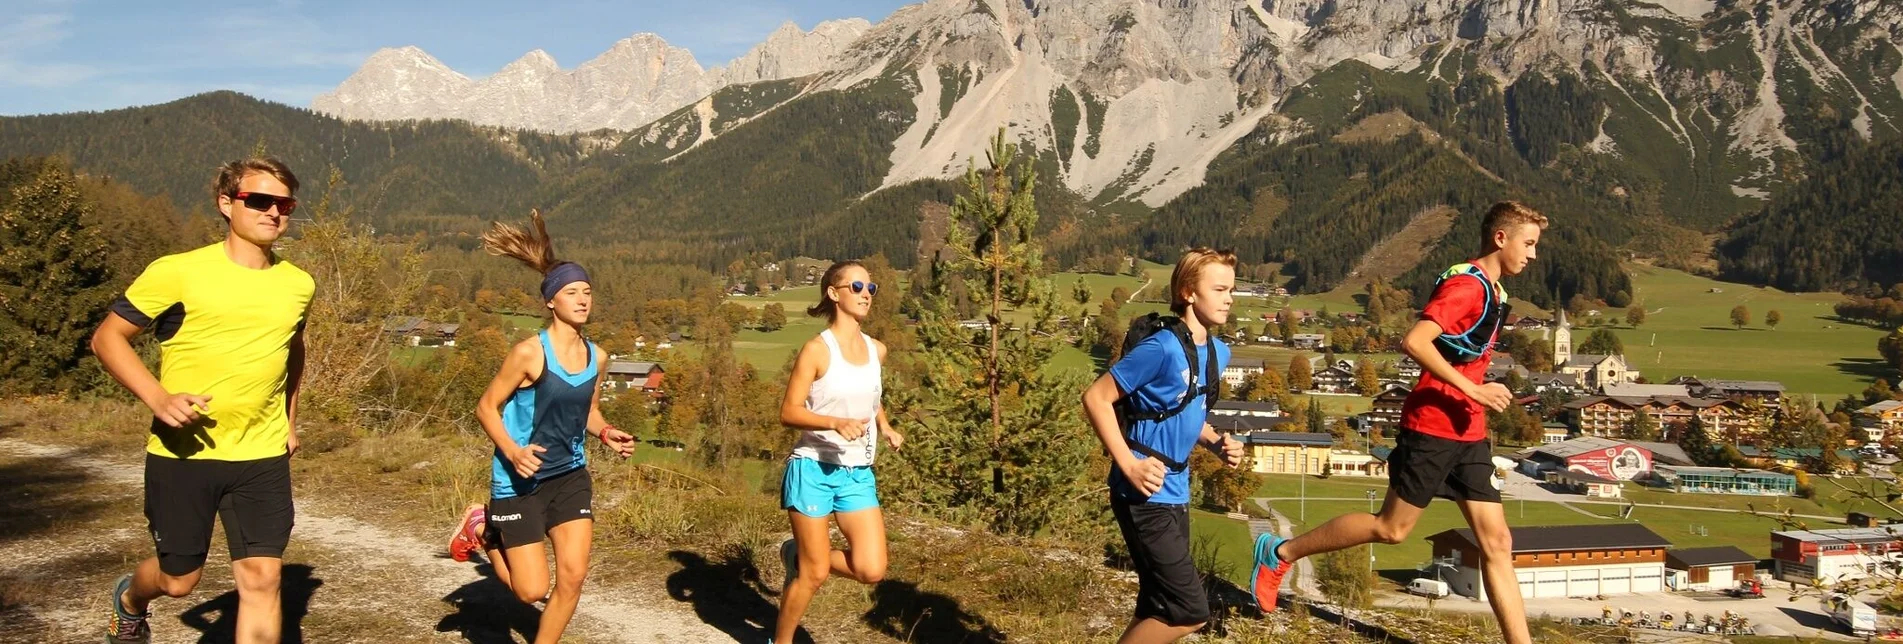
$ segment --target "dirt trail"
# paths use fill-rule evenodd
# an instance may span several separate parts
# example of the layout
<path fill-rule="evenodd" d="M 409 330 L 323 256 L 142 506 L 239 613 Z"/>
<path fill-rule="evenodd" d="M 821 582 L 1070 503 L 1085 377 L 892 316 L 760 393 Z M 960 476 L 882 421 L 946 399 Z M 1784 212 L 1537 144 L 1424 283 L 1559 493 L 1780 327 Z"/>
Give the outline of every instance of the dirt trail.
<path fill-rule="evenodd" d="M 286 553 L 285 598 L 287 621 L 309 641 L 446 641 L 495 642 L 522 641 L 522 631 L 533 626 L 536 611 L 514 601 L 500 584 L 484 576 L 477 565 L 453 562 L 431 535 L 400 534 L 326 509 L 323 500 L 301 495 L 291 549 Z M 150 551 L 138 500 L 143 478 L 142 466 L 71 449 L 0 438 L 0 480 L 8 497 L 0 507 L 36 514 L 33 526 L 0 530 L 0 547 L 21 554 L 0 575 L 0 629 L 29 634 L 34 641 L 96 641 L 103 626 L 105 586 Z M 734 638 L 698 619 L 690 608 L 629 602 L 645 594 L 590 581 L 568 635 L 590 642 L 733 642 Z M 232 594 L 222 536 L 214 536 L 206 578 L 193 596 L 155 603 L 155 642 L 224 641 L 218 630 L 229 628 Z"/>

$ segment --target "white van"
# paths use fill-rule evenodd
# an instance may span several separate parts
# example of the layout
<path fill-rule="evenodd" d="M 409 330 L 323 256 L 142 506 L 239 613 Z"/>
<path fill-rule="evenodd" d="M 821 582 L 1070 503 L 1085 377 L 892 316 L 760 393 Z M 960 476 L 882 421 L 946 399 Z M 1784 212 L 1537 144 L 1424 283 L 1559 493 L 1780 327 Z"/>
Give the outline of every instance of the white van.
<path fill-rule="evenodd" d="M 1425 578 L 1417 578 L 1410 582 L 1407 588 L 1407 592 L 1433 598 L 1445 598 L 1451 593 L 1448 584 L 1441 580 Z"/>

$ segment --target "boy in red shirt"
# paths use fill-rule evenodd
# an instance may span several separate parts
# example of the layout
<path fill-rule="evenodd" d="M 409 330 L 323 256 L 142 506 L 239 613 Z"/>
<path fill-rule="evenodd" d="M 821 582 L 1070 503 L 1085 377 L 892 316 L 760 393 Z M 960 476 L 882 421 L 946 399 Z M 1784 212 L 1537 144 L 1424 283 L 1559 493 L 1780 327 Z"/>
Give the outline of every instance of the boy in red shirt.
<path fill-rule="evenodd" d="M 1443 273 L 1419 320 L 1404 338 L 1404 351 L 1424 367 L 1420 381 L 1404 403 L 1397 444 L 1390 457 L 1390 488 L 1379 514 L 1344 514 L 1290 540 L 1266 533 L 1257 540 L 1257 568 L 1252 590 L 1263 611 L 1273 610 L 1280 581 L 1296 559 L 1370 543 L 1399 544 L 1407 537 L 1430 501 L 1437 496 L 1456 501 L 1476 536 L 1487 595 L 1508 644 L 1529 643 L 1530 638 L 1511 554 L 1511 536 L 1505 518 L 1485 423 L 1486 409 L 1505 410 L 1513 399 L 1510 390 L 1497 383 L 1483 384 L 1500 326 L 1507 314 L 1507 295 L 1496 280 L 1521 273 L 1533 258 L 1547 218 L 1525 205 L 1512 201 L 1495 204 L 1483 219 L 1484 254 L 1468 263 L 1454 266 Z"/>

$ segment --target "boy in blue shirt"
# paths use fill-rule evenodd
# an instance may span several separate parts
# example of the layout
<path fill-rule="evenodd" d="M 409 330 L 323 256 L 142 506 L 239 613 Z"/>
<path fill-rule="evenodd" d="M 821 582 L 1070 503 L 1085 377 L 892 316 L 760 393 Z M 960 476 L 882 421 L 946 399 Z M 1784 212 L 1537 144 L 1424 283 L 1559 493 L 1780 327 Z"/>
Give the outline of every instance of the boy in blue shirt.
<path fill-rule="evenodd" d="M 1168 320 L 1140 340 L 1083 393 L 1084 411 L 1114 463 L 1109 476 L 1112 509 L 1140 580 L 1134 618 L 1118 642 L 1124 644 L 1173 642 L 1200 629 L 1210 616 L 1207 597 L 1190 552 L 1188 507 L 1190 483 L 1187 465 L 1192 449 L 1199 444 L 1218 454 L 1229 467 L 1239 466 L 1245 452 L 1241 441 L 1218 433 L 1206 423 L 1207 405 L 1219 374 L 1229 359 L 1229 349 L 1208 331 L 1228 321 L 1237 261 L 1234 253 L 1199 247 L 1188 251 L 1176 265 L 1170 282 L 1172 310 L 1181 321 Z"/>

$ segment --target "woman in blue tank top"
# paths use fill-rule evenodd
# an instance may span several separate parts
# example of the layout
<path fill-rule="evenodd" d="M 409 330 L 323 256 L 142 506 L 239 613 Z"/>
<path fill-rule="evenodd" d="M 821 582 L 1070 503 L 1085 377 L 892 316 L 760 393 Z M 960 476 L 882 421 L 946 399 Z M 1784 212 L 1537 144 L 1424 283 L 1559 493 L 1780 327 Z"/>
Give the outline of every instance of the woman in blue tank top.
<path fill-rule="evenodd" d="M 609 426 L 599 411 L 601 350 L 580 333 L 592 310 L 592 291 L 587 273 L 577 263 L 556 261 L 541 215 L 532 211 L 533 232 L 497 222 L 482 238 L 484 248 L 493 254 L 516 258 L 544 275 L 540 291 L 553 318 L 535 337 L 517 343 L 480 399 L 475 413 L 495 447 L 492 459 L 492 486 L 490 503 L 468 507 L 450 547 L 452 557 L 463 562 L 476 550 L 484 551 L 501 581 L 524 603 L 545 602 L 535 643 L 557 643 L 577 607 L 592 545 L 592 487 L 586 464 L 585 441 L 592 435 L 624 458 L 633 453 L 634 437 Z M 545 537 L 553 543 L 557 571 L 551 588 L 543 545 Z"/>

